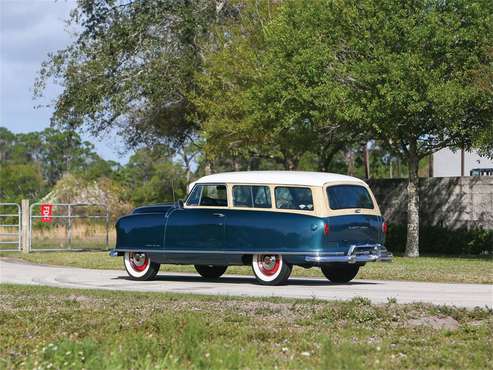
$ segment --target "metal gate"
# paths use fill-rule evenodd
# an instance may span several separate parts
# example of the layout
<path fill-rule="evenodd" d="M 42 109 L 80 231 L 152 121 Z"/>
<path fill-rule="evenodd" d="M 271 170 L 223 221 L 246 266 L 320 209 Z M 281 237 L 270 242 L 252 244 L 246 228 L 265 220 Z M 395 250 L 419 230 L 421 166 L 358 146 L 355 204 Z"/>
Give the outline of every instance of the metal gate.
<path fill-rule="evenodd" d="M 0 251 L 21 251 L 21 208 L 19 204 L 15 203 L 0 203 Z M 15 246 L 15 248 L 3 248 L 3 245 Z"/>
<path fill-rule="evenodd" d="M 110 216 L 108 207 L 102 204 L 70 203 L 53 203 L 49 204 L 55 209 L 65 209 L 67 212 L 56 212 L 50 215 L 48 218 L 61 221 L 60 225 L 65 229 L 64 243 L 58 247 L 43 245 L 39 246 L 33 245 L 33 226 L 37 221 L 44 220 L 47 216 L 34 212 L 35 207 L 41 207 L 43 203 L 38 202 L 31 205 L 29 211 L 29 251 L 60 251 L 73 250 L 73 251 L 90 249 L 91 250 L 109 249 L 109 226 Z M 104 235 L 102 245 L 90 246 L 81 246 L 74 248 L 73 243 L 73 221 L 82 219 L 91 220 L 102 220 L 104 224 Z M 96 207 L 104 212 L 94 214 L 81 214 L 74 211 L 83 207 Z M 44 228 L 49 229 L 49 226 Z"/>

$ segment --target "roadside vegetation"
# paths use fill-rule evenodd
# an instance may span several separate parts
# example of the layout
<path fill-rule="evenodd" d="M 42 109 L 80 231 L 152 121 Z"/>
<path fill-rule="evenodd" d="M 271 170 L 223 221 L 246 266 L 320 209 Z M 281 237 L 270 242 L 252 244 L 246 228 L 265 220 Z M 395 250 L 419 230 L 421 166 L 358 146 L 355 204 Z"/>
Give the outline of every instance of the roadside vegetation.
<path fill-rule="evenodd" d="M 357 279 L 398 280 L 456 283 L 474 283 L 493 284 L 493 258 L 487 257 L 456 258 L 452 257 L 422 257 L 418 259 L 402 257 L 395 257 L 393 263 L 369 263 L 360 270 Z M 107 252 L 56 252 L 23 254 L 25 253 L 12 253 L 2 252 L 0 256 L 5 256 L 35 263 L 54 265 L 101 269 L 123 269 L 122 258 L 109 257 Z M 296 266 L 293 270 L 292 276 L 318 277 L 323 278 L 319 268 L 305 269 Z M 163 265 L 159 272 L 196 272 L 193 266 L 183 265 Z M 251 267 L 247 266 L 233 266 L 228 268 L 226 274 L 252 275 Z"/>
<path fill-rule="evenodd" d="M 114 217 L 135 205 L 175 200 L 186 196 L 186 185 L 207 173 L 236 170 L 312 170 L 341 173 L 368 179 L 407 178 L 407 224 L 396 248 L 408 256 L 432 253 L 468 254 L 490 250 L 492 234 L 478 229 L 462 231 L 444 239 L 419 230 L 428 226 L 418 215 L 431 211 L 420 205 L 418 194 L 419 178 L 434 175 L 430 155 L 443 148 L 474 150 L 493 157 L 493 68 L 493 8 L 489 0 L 415 2 L 362 0 L 357 2 L 319 1 L 252 1 L 188 2 L 160 0 L 127 2 L 116 5 L 112 1 L 96 0 L 76 3 L 66 22 L 74 33 L 71 44 L 48 55 L 33 86 L 34 97 L 45 106 L 45 89 L 51 82 L 60 83 L 60 94 L 48 104 L 53 107 L 52 127 L 39 132 L 15 133 L 0 127 L 0 200 L 9 201 L 24 199 L 48 201 L 93 202 L 109 204 Z M 80 136 L 81 131 L 103 139 L 118 134 L 132 154 L 127 164 L 104 160 L 94 150 L 94 146 Z"/>
<path fill-rule="evenodd" d="M 123 292 L 109 292 L 9 285 L 0 285 L 0 330 L 2 334 L 2 345 L 0 349 L 0 368 L 40 369 L 57 368 L 85 369 L 116 368 L 168 368 L 213 368 L 217 369 L 256 368 L 335 368 L 339 369 L 452 368 L 484 369 L 491 366 L 493 338 L 493 312 L 482 309 L 469 310 L 420 304 L 399 305 L 390 301 L 384 305 L 374 305 L 365 299 L 357 298 L 347 302 L 334 302 L 268 299 L 247 299 L 170 294 Z"/>

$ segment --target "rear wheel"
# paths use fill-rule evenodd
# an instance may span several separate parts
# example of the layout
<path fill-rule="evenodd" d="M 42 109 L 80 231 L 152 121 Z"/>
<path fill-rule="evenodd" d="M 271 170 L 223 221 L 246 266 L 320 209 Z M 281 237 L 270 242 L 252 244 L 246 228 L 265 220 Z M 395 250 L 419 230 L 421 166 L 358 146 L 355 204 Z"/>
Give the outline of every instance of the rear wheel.
<path fill-rule="evenodd" d="M 355 265 L 339 263 L 340 264 L 329 264 L 321 266 L 321 269 L 326 278 L 332 282 L 337 283 L 346 283 L 350 281 L 355 278 L 359 270 L 360 265 Z"/>
<path fill-rule="evenodd" d="M 142 280 L 140 281 L 150 280 L 154 279 L 158 272 L 160 267 L 160 263 L 151 262 L 148 255 L 146 253 L 132 252 L 125 252 L 124 258 L 124 265 L 127 272 L 130 278 L 134 280 Z"/>
<path fill-rule="evenodd" d="M 256 278 L 259 283 L 265 285 L 277 285 L 286 283 L 291 273 L 292 266 L 285 263 L 281 255 L 271 255 L 255 254 L 252 259 L 252 267 Z"/>
<path fill-rule="evenodd" d="M 201 276 L 205 278 L 214 279 L 218 278 L 223 275 L 227 268 L 227 266 L 205 265 L 196 265 L 194 266 L 196 270 Z"/>

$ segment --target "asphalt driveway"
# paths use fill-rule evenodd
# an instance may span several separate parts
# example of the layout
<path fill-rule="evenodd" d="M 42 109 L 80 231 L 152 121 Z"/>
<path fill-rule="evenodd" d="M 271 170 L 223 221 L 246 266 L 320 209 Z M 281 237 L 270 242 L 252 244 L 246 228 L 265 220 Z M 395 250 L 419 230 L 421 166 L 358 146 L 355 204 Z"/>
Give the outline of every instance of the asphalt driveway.
<path fill-rule="evenodd" d="M 308 278 L 290 278 L 288 285 L 274 287 L 258 285 L 253 277 L 227 275 L 217 280 L 211 281 L 194 274 L 160 272 L 156 280 L 147 282 L 137 282 L 128 279 L 125 271 L 87 269 L 38 265 L 5 259 L 0 259 L 0 283 L 8 283 L 51 286 L 56 287 L 156 292 L 192 293 L 199 294 L 262 297 L 278 297 L 331 300 L 347 300 L 357 297 L 365 297 L 376 303 L 385 303 L 389 299 L 394 298 L 400 303 L 424 302 L 441 305 L 452 305 L 460 307 L 472 308 L 477 306 L 493 308 L 493 285 L 481 284 L 453 284 L 398 281 L 356 280 L 347 284 L 333 284 L 324 279 Z"/>

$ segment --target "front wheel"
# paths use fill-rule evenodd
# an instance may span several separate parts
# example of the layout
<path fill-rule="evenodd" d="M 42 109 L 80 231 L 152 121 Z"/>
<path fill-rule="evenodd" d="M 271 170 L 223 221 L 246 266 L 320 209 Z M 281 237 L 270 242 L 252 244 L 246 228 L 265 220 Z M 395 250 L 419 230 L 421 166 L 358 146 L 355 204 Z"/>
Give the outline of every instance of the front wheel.
<path fill-rule="evenodd" d="M 196 270 L 202 277 L 212 279 L 216 279 L 223 275 L 227 268 L 227 266 L 204 265 L 194 265 L 194 266 Z"/>
<path fill-rule="evenodd" d="M 256 278 L 259 283 L 265 285 L 277 285 L 286 283 L 291 273 L 292 266 L 285 263 L 281 255 L 271 255 L 255 254 L 252 259 L 252 267 Z"/>
<path fill-rule="evenodd" d="M 158 272 L 160 267 L 160 263 L 151 262 L 148 255 L 146 253 L 132 252 L 125 252 L 124 258 L 124 265 L 127 272 L 130 278 L 134 280 L 142 280 L 140 281 L 150 280 L 154 279 Z"/>
<path fill-rule="evenodd" d="M 360 265 L 356 265 L 346 264 L 341 263 L 339 264 L 329 264 L 321 266 L 322 273 L 324 274 L 326 278 L 332 282 L 337 283 L 347 283 L 356 277 L 359 270 Z"/>

